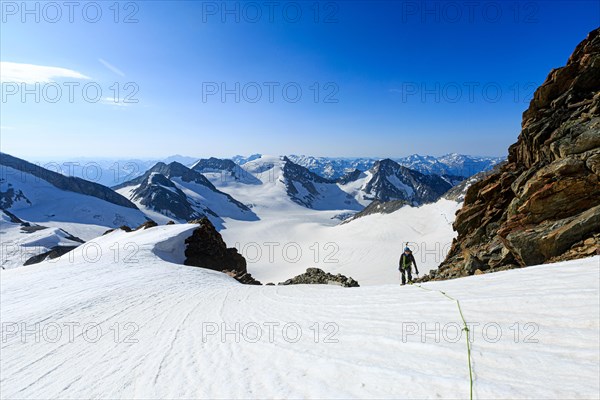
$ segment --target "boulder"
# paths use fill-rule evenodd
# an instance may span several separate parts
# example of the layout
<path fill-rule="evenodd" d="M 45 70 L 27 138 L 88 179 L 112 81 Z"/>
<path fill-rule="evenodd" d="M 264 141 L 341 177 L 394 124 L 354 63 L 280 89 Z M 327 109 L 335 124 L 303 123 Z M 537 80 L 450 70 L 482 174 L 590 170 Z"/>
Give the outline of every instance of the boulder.
<path fill-rule="evenodd" d="M 222 237 L 211 222 L 206 217 L 198 220 L 190 221 L 189 224 L 199 224 L 198 228 L 194 230 L 191 236 L 185 240 L 186 248 L 185 253 L 186 259 L 184 263 L 185 265 L 201 267 L 226 273 L 242 283 L 247 284 L 260 284 L 260 282 L 254 279 L 247 271 L 247 264 L 245 258 L 234 248 L 228 248 Z"/>

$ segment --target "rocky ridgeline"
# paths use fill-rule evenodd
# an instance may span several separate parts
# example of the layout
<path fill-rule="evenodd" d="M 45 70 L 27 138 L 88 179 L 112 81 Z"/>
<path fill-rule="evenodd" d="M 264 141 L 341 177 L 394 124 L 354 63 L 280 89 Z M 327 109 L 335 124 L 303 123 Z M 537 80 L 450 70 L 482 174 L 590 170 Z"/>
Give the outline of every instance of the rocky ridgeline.
<path fill-rule="evenodd" d="M 185 265 L 201 267 L 226 273 L 240 282 L 244 284 L 249 284 L 260 285 L 261 283 L 253 278 L 247 271 L 247 266 L 245 258 L 234 248 L 227 248 L 226 244 L 212 223 L 206 217 L 195 221 L 190 221 L 191 224 L 198 224 L 199 226 L 185 242 L 187 246 L 185 252 L 186 259 L 184 263 Z"/>
<path fill-rule="evenodd" d="M 599 252 L 600 238 L 600 28 L 591 32 L 585 40 L 577 46 L 565 67 L 553 70 L 535 93 L 528 110 L 523 114 L 522 130 L 517 142 L 510 147 L 508 161 L 492 174 L 473 184 L 467 191 L 462 209 L 457 213 L 454 228 L 458 233 L 447 258 L 440 267 L 422 280 L 439 280 L 499 270 L 591 256 Z"/>
<path fill-rule="evenodd" d="M 351 278 L 340 274 L 333 275 L 333 274 L 324 272 L 324 271 L 318 268 L 308 268 L 305 273 L 304 273 L 279 284 L 280 285 L 310 284 L 320 284 L 337 285 L 345 287 L 359 287 L 358 282 Z"/>

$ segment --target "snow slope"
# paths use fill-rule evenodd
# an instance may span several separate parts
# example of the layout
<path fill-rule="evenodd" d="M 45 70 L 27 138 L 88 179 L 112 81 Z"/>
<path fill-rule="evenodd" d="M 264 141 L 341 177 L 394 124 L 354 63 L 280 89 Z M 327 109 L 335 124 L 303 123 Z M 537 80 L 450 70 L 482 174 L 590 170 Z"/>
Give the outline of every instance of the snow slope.
<path fill-rule="evenodd" d="M 309 210 L 299 206 L 282 205 L 270 207 L 255 206 L 254 210 L 261 220 L 257 223 L 229 220 L 225 223 L 226 229 L 220 232 L 229 246 L 235 246 L 247 260 L 249 272 L 261 282 L 280 282 L 304 272 L 308 267 L 317 266 L 330 273 L 340 273 L 354 278 L 362 285 L 384 284 L 398 281 L 398 259 L 407 241 L 413 250 L 419 270 L 423 274 L 438 266 L 445 257 L 456 234 L 451 225 L 456 211 L 461 204 L 443 199 L 435 203 L 417 207 L 406 206 L 391 214 L 373 214 L 342 224 L 335 217 L 336 211 L 329 212 Z"/>
<path fill-rule="evenodd" d="M 16 223 L 6 214 L 0 210 L 0 269 L 6 269 L 13 268 L 22 266 L 25 262 L 31 258 L 45 253 L 57 246 L 79 246 L 81 243 L 73 238 L 68 232 L 58 228 L 52 228 L 36 225 L 32 225 L 25 227 L 20 223 Z"/>
<path fill-rule="evenodd" d="M 6 179 L 0 183 L 0 193 L 12 189 L 17 193 L 23 192 L 25 198 L 15 202 L 8 210 L 21 219 L 47 226 L 61 228 L 78 237 L 87 240 L 100 235 L 108 229 L 124 225 L 133 226 L 138 226 L 146 221 L 144 214 L 138 209 L 124 207 L 92 196 L 60 189 L 48 182 L 32 175 L 3 165 L 2 169 L 3 175 Z"/>
<path fill-rule="evenodd" d="M 415 286 L 386 285 L 348 289 L 335 286 L 254 287 L 240 285 L 224 274 L 171 263 L 182 260 L 182 242 L 195 226 L 175 224 L 131 233 L 118 231 L 93 241 L 103 254 L 97 262 L 87 261 L 78 253 L 56 263 L 47 263 L 0 272 L 0 306 L 2 323 L 0 397 L 8 399 L 87 398 L 466 398 L 469 392 L 466 344 L 458 335 L 461 320 L 455 303 L 434 290 L 441 290 L 459 299 L 473 336 L 472 353 L 475 398 L 596 398 L 600 389 L 599 352 L 599 307 L 600 257 L 423 285 L 429 292 Z M 123 249 L 128 242 L 139 245 L 135 253 L 115 257 L 115 248 Z M 510 329 L 519 323 L 519 337 Z M 495 329 L 482 330 L 484 324 L 494 324 Z M 440 323 L 440 340 L 433 334 Z M 423 338 L 424 329 L 432 331 Z M 498 326 L 503 335 L 495 335 Z M 37 343 L 35 332 L 41 332 Z"/>

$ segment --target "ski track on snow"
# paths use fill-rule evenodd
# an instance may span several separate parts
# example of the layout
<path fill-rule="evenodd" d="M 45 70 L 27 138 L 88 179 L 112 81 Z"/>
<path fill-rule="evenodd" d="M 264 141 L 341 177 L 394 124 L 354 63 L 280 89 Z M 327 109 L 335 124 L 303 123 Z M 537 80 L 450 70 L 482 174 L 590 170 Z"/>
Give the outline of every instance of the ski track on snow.
<path fill-rule="evenodd" d="M 90 398 L 406 398 L 467 397 L 469 388 L 466 348 L 463 336 L 456 342 L 412 335 L 402 338 L 404 324 L 461 324 L 456 304 L 435 291 L 442 290 L 460 301 L 467 322 L 499 324 L 504 333 L 497 342 L 485 341 L 475 329 L 472 353 L 475 398 L 591 398 L 599 393 L 599 306 L 600 257 L 448 281 L 423 284 L 435 292 L 426 292 L 416 287 L 387 284 L 351 289 L 324 285 L 272 286 L 242 286 L 224 274 L 175 264 L 182 261 L 178 241 L 194 229 L 193 225 L 176 225 L 129 233 L 118 231 L 94 240 L 106 252 L 98 263 L 89 264 L 77 255 L 72 263 L 67 260 L 2 271 L 0 277 L 0 318 L 3 323 L 0 396 L 7 399 Z M 86 341 L 79 331 L 71 343 L 64 337 L 56 343 L 8 335 L 4 325 L 17 322 L 31 326 L 65 322 L 98 323 L 104 334 L 97 342 Z M 297 323 L 303 331 L 297 342 L 285 341 L 279 329 L 271 342 L 266 330 L 256 344 L 232 334 L 202 337 L 203 322 L 221 327 L 264 323 Z M 138 263 L 115 262 L 110 247 L 116 242 L 138 242 Z M 516 322 L 537 324 L 536 343 L 515 342 L 510 327 Z M 325 323 L 337 325 L 336 342 L 325 343 Z M 139 328 L 133 337 L 138 342 L 124 343 L 126 322 Z M 115 341 L 110 327 L 119 322 L 121 339 Z M 318 341 L 310 328 L 317 322 L 320 328 Z"/>

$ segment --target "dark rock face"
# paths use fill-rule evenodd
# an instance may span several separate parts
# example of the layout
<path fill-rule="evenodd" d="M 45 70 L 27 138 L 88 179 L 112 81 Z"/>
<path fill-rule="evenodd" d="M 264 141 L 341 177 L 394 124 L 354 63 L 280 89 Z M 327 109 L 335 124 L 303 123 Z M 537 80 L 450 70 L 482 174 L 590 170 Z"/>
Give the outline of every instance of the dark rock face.
<path fill-rule="evenodd" d="M 221 171 L 223 170 L 232 171 L 238 166 L 234 161 L 227 159 L 220 159 L 212 157 L 208 159 L 201 159 L 193 165 L 191 169 L 200 172 L 204 172 L 208 170 L 213 171 Z"/>
<path fill-rule="evenodd" d="M 189 222 L 200 225 L 185 242 L 187 246 L 185 253 L 186 259 L 184 263 L 185 265 L 201 267 L 217 271 L 225 272 L 242 283 L 259 285 L 261 283 L 255 280 L 247 271 L 247 266 L 246 261 L 243 256 L 239 254 L 235 248 L 228 248 L 220 235 L 210 221 L 206 218 Z"/>
<path fill-rule="evenodd" d="M 7 183 L 7 187 L 6 191 L 0 191 L 0 209 L 5 210 L 10 209 L 14 203 L 22 201 L 26 202 L 27 204 L 32 205 L 32 203 L 23 192 L 22 190 L 15 190 L 11 183 Z M 2 178 L 0 178 L 0 182 L 2 182 Z"/>
<path fill-rule="evenodd" d="M 333 185 L 336 182 L 322 177 L 310 171 L 306 168 L 294 163 L 285 156 L 283 159 L 284 162 L 282 170 L 288 196 L 296 203 L 312 209 L 314 200 L 320 197 L 321 193 L 316 189 L 315 184 L 329 184 Z M 301 186 L 306 190 L 307 194 L 302 195 L 297 188 L 297 185 Z"/>
<path fill-rule="evenodd" d="M 146 173 L 148 174 L 157 173 L 162 175 L 169 179 L 176 178 L 180 178 L 184 182 L 192 182 L 206 187 L 214 191 L 218 191 L 214 185 L 203 175 L 197 171 L 191 169 L 178 162 L 173 162 L 167 165 L 166 163 L 159 162 Z M 243 207 L 243 204 L 239 204 Z"/>
<path fill-rule="evenodd" d="M 353 169 L 355 170 L 345 173 L 342 177 L 338 178 L 336 182 L 342 185 L 344 185 L 357 180 L 358 179 L 362 176 L 363 172 L 358 169 Z"/>
<path fill-rule="evenodd" d="M 166 215 L 182 220 L 199 218 L 205 215 L 194 209 L 188 199 L 187 195 L 165 176 L 159 173 L 150 173 L 147 177 L 132 193 L 135 200 L 139 200 L 140 203 L 149 208 Z"/>
<path fill-rule="evenodd" d="M 337 285 L 345 287 L 359 287 L 358 282 L 351 278 L 340 274 L 334 275 L 325 272 L 318 268 L 308 268 L 305 273 L 278 284 L 281 285 L 308 284 L 324 284 Z"/>
<path fill-rule="evenodd" d="M 398 200 L 402 200 L 410 202 L 414 204 L 421 204 L 436 201 L 453 186 L 437 175 L 425 175 L 421 173 L 402 166 L 388 158 L 375 163 L 372 169 L 370 170 L 373 175 L 364 190 L 366 198 L 383 202 Z"/>
<path fill-rule="evenodd" d="M 326 179 L 314 173 L 302 166 L 296 164 L 286 157 L 282 157 L 282 182 L 285 185 L 287 194 L 292 201 L 302 206 L 313 209 L 345 209 L 358 211 L 363 208 L 353 196 L 345 192 L 337 185 L 335 180 Z M 336 199 L 335 205 L 330 199 Z"/>
<path fill-rule="evenodd" d="M 55 259 L 61 257 L 71 251 L 77 248 L 79 246 L 56 246 L 48 251 L 30 258 L 22 265 L 26 266 L 40 263 L 48 259 Z"/>
<path fill-rule="evenodd" d="M 439 176 L 453 187 L 459 185 L 466 180 L 468 180 L 466 176 L 459 175 L 454 175 L 444 174 Z M 483 171 L 486 172 L 488 171 Z"/>
<path fill-rule="evenodd" d="M 113 204 L 134 209 L 138 209 L 132 202 L 109 188 L 99 184 L 87 181 L 83 179 L 74 177 L 69 177 L 43 168 L 39 166 L 9 155 L 5 153 L 0 153 L 0 165 L 17 170 L 48 182 L 59 189 L 95 197 Z M 3 192 L 0 196 L 2 204 L 2 208 L 10 208 L 12 201 L 19 199 L 8 199 L 7 194 Z M 28 201 L 23 193 L 13 193 L 14 196 L 22 196 L 24 201 Z M 1 179 L 3 180 L 5 174 L 3 171 Z"/>
<path fill-rule="evenodd" d="M 13 214 L 6 210 L 1 209 L 0 213 L 1 212 L 8 216 L 10 221 L 13 223 L 18 224 L 20 224 L 24 226 L 29 226 L 29 223 L 26 223 L 19 218 Z"/>
<path fill-rule="evenodd" d="M 476 270 L 486 272 L 587 256 L 598 252 L 600 231 L 600 29 L 596 29 L 576 48 L 565 67 L 553 70 L 544 83 L 535 93 L 528 110 L 523 114 L 522 130 L 517 142 L 510 147 L 508 161 L 490 175 L 470 186 L 465 196 L 463 208 L 457 213 L 454 229 L 459 233 L 447 258 L 433 275 L 424 279 L 445 279 L 474 274 Z"/>

